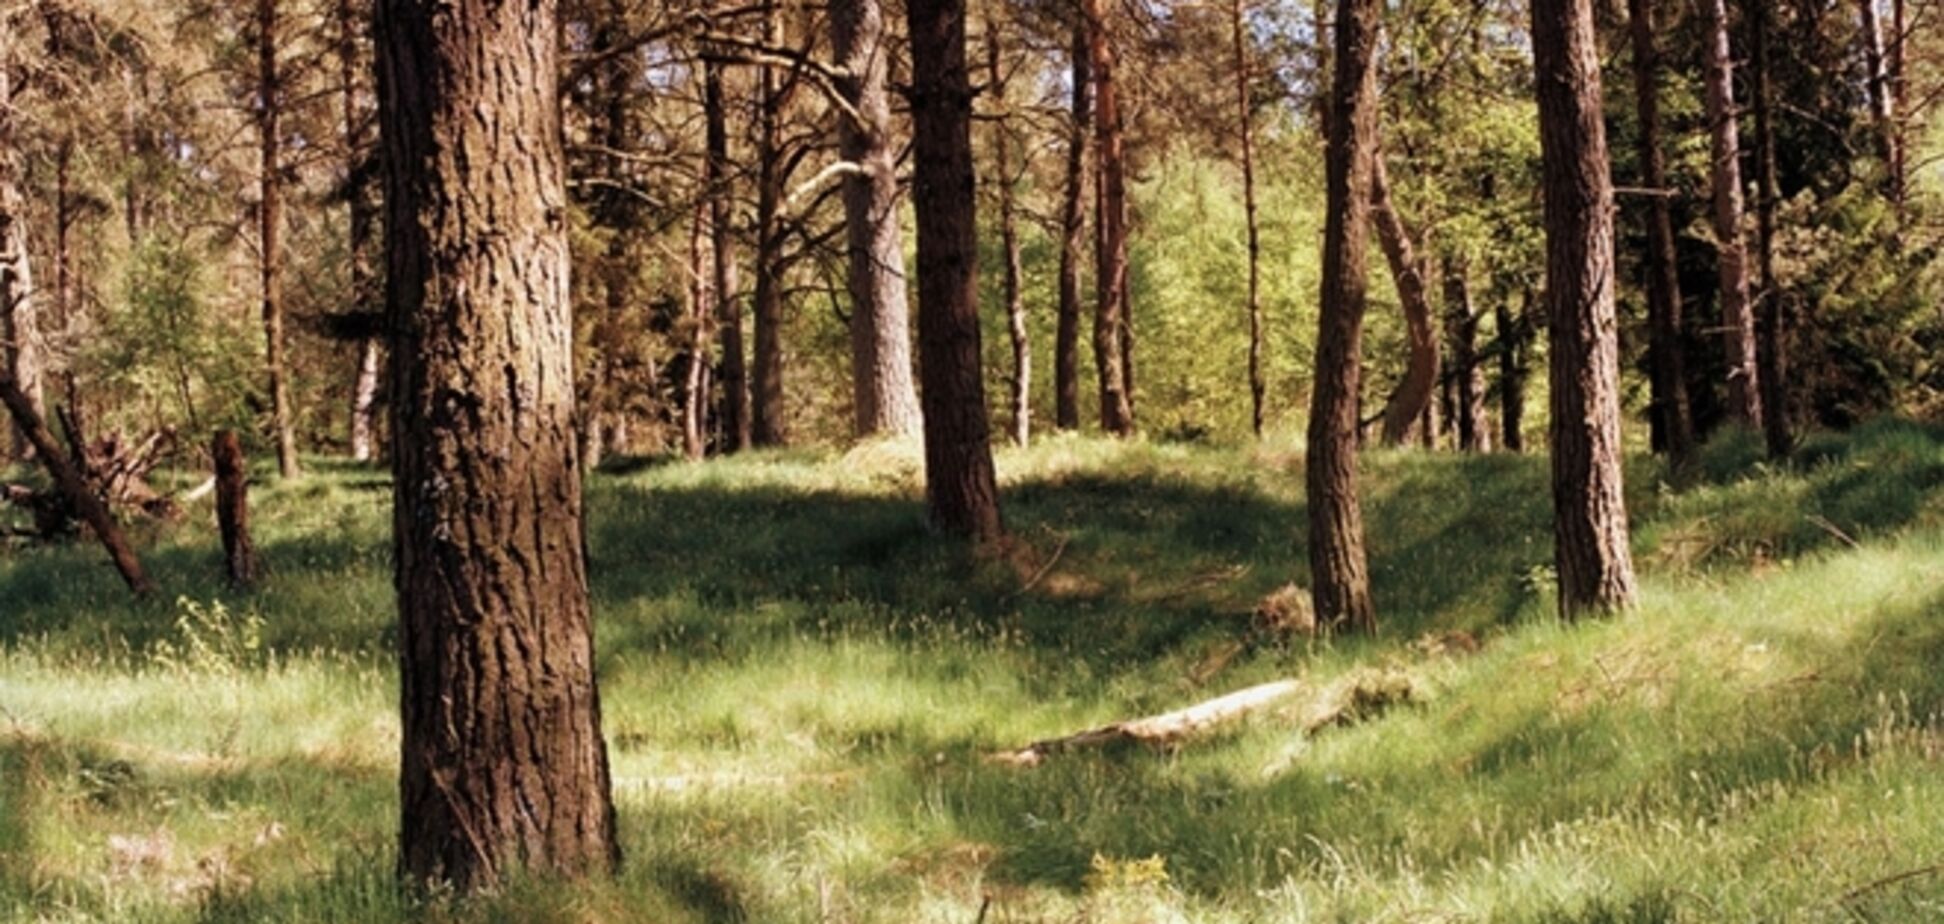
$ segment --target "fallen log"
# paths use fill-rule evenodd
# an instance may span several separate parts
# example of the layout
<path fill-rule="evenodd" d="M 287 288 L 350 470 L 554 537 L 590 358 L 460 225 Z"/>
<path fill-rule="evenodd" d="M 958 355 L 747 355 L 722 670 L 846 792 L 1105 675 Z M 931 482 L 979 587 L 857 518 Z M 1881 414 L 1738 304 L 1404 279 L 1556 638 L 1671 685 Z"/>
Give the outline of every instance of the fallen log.
<path fill-rule="evenodd" d="M 18 427 L 26 436 L 66 502 L 92 530 L 107 550 L 116 568 L 133 593 L 138 597 L 150 595 L 155 588 L 104 502 L 93 491 L 80 472 L 62 451 L 31 402 L 10 376 L 0 376 L 0 397 Z"/>
<path fill-rule="evenodd" d="M 1305 685 L 1295 680 L 1283 680 L 1258 685 L 1172 712 L 1111 724 L 1065 736 L 1035 742 L 1023 748 L 991 755 L 991 762 L 1018 767 L 1036 767 L 1053 753 L 1131 743 L 1160 746 L 1186 739 L 1213 727 L 1259 712 L 1302 691 Z"/>

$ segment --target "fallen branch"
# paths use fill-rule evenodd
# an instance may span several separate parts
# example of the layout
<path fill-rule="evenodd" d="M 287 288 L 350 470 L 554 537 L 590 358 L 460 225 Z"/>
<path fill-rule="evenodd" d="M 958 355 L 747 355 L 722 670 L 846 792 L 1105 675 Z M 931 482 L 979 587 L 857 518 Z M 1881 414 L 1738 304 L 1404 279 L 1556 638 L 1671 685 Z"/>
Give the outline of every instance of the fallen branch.
<path fill-rule="evenodd" d="M 1817 514 L 1810 514 L 1804 518 L 1839 540 L 1852 549 L 1860 548 L 1860 543 L 1829 520 Z"/>
<path fill-rule="evenodd" d="M 134 594 L 140 598 L 151 594 L 155 588 L 107 507 L 85 481 L 82 474 L 64 454 L 31 402 L 10 376 L 0 375 L 0 402 L 4 402 L 18 429 L 24 433 L 65 499 L 95 533 L 108 552 L 116 568 Z"/>
<path fill-rule="evenodd" d="M 1071 535 L 1063 535 L 1055 549 L 1046 562 L 1038 568 L 1036 572 L 1017 589 L 1003 598 L 1008 600 L 1026 594 L 1050 573 L 1060 560 L 1071 539 Z"/>
<path fill-rule="evenodd" d="M 1848 891 L 1839 900 L 1839 904 L 1847 905 L 1866 894 L 1889 886 L 1910 880 L 1944 872 L 1944 862 L 1928 866 L 1909 870 L 1878 879 Z"/>
<path fill-rule="evenodd" d="M 1295 695 L 1305 687 L 1299 680 L 1282 680 L 1255 686 L 1169 713 L 1115 723 L 1061 737 L 1035 742 L 1022 749 L 994 754 L 989 758 L 992 762 L 1017 767 L 1037 767 L 1048 755 L 1066 751 L 1128 743 L 1138 743 L 1156 746 L 1179 741 L 1216 726 L 1248 716 Z"/>

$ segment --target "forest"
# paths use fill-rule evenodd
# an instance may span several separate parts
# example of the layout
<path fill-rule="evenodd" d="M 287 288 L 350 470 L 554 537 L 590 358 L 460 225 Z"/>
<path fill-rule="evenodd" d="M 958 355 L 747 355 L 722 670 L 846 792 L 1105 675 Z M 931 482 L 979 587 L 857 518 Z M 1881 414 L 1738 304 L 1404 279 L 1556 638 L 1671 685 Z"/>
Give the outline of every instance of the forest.
<path fill-rule="evenodd" d="M 145 922 L 1625 922 L 1944 921 L 1944 308 L 1944 0 L 0 0 L 0 922 Z"/>

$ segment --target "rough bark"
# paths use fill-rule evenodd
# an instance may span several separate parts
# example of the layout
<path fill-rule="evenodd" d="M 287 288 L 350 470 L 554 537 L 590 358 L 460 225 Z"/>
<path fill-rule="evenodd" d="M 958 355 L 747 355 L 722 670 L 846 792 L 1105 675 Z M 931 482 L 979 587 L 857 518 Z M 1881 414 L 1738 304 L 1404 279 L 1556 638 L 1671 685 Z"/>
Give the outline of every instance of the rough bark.
<path fill-rule="evenodd" d="M 1466 266 L 1460 261 L 1446 259 L 1443 279 L 1443 291 L 1446 309 L 1445 329 L 1453 365 L 1455 420 L 1459 450 L 1466 452 L 1491 452 L 1490 424 L 1486 408 L 1486 387 L 1483 367 L 1477 356 L 1477 328 L 1479 317 L 1475 310 Z"/>
<path fill-rule="evenodd" d="M 1421 260 L 1416 253 L 1412 237 L 1392 201 L 1384 159 L 1380 151 L 1372 157 L 1371 215 L 1406 321 L 1409 358 L 1405 377 L 1387 401 L 1383 412 L 1381 438 L 1384 445 L 1399 446 L 1409 441 L 1430 408 L 1439 377 L 1440 353 Z M 1435 439 L 1435 432 L 1418 435 Z"/>
<path fill-rule="evenodd" d="M 1785 457 L 1793 445 L 1787 395 L 1788 362 L 1786 316 L 1775 269 L 1776 211 L 1779 197 L 1776 160 L 1769 47 L 1769 9 L 1765 3 L 1755 2 L 1743 6 L 1749 37 L 1751 94 L 1755 119 L 1755 147 L 1753 163 L 1756 176 L 1757 252 L 1756 324 L 1758 336 L 1757 357 L 1766 448 L 1773 458 Z"/>
<path fill-rule="evenodd" d="M 1895 129 L 1882 23 L 1877 0 L 1856 0 L 1861 17 L 1861 38 L 1864 50 L 1866 87 L 1877 152 L 1885 166 L 1887 179 L 1892 165 L 1898 161 Z"/>
<path fill-rule="evenodd" d="M 1552 473 L 1560 613 L 1566 618 L 1630 606 L 1636 596 L 1622 481 L 1617 322 L 1614 299 L 1613 198 L 1603 117 L 1599 58 L 1591 0 L 1534 0 L 1531 16 L 1543 164 L 1547 263 L 1546 298 L 1549 317 Z"/>
<path fill-rule="evenodd" d="M 376 206 L 363 179 L 365 161 L 371 155 L 370 118 L 360 100 L 360 75 L 365 72 L 359 47 L 362 39 L 364 12 L 358 0 L 339 0 L 339 57 L 344 129 L 344 148 L 348 203 L 348 260 L 353 313 L 379 312 L 379 292 L 373 252 L 376 239 Z M 358 342 L 350 421 L 350 445 L 353 461 L 366 462 L 374 457 L 376 446 L 376 415 L 382 345 L 379 337 L 368 337 Z"/>
<path fill-rule="evenodd" d="M 1012 360 L 1009 396 L 1010 437 L 1015 445 L 1024 446 L 1030 441 L 1031 419 L 1030 393 L 1031 383 L 1031 349 L 1022 289 L 1023 266 L 1017 223 L 1017 195 L 1018 173 L 1012 161 L 1014 143 L 1006 95 L 997 22 L 988 19 L 987 47 L 990 90 L 996 100 L 997 111 L 993 119 L 996 183 L 1001 225 L 1001 241 L 1004 260 L 1003 295 L 1006 308 Z"/>
<path fill-rule="evenodd" d="M 16 34 L 12 20 L 0 20 L 0 360 L 0 377 L 9 378 L 37 419 L 44 415 L 44 352 L 29 256 L 22 171 L 16 140 L 16 108 L 12 105 Z M 34 453 L 34 444 L 24 427 L 12 427 L 12 457 L 25 460 Z"/>
<path fill-rule="evenodd" d="M 1080 428 L 1080 392 L 1079 345 L 1082 309 L 1082 266 L 1084 262 L 1089 141 L 1093 129 L 1091 59 L 1086 16 L 1075 16 L 1071 47 L 1071 98 L 1062 207 L 1062 230 L 1058 290 L 1058 310 L 1055 355 L 1056 426 L 1065 431 Z"/>
<path fill-rule="evenodd" d="M 152 594 L 155 588 L 105 503 L 89 484 L 79 468 L 60 448 L 33 400 L 4 370 L 0 370 L 0 404 L 4 404 L 15 426 L 32 447 L 33 453 L 50 475 L 67 506 L 81 517 L 105 548 L 118 572 L 132 592 L 140 598 Z"/>
<path fill-rule="evenodd" d="M 286 364 L 285 327 L 282 286 L 283 269 L 282 236 L 283 205 L 281 117 L 284 103 L 282 81 L 278 58 L 278 0 L 258 0 L 256 10 L 258 73 L 257 125 L 259 134 L 260 175 L 259 234 L 259 279 L 261 291 L 261 317 L 266 339 L 265 366 L 280 473 L 286 480 L 301 477 Z"/>
<path fill-rule="evenodd" d="M 981 337 L 977 314 L 977 253 L 975 183 L 971 137 L 972 98 L 966 56 L 966 10 L 963 0 L 911 0 L 907 6 L 913 76 L 910 99 L 914 126 L 914 203 L 916 210 L 919 330 L 928 513 L 934 528 L 984 544 L 995 542 L 1003 535 L 981 362 Z"/>
<path fill-rule="evenodd" d="M 767 447 L 783 446 L 788 442 L 784 382 L 782 263 L 783 230 L 781 209 L 785 195 L 786 173 L 783 162 L 782 121 L 788 90 L 774 66 L 766 64 L 760 68 L 756 147 L 757 179 L 755 276 L 752 306 L 754 327 L 751 432 L 753 445 Z M 772 47 L 779 44 L 781 31 L 779 7 L 772 3 L 764 15 L 764 42 Z"/>
<path fill-rule="evenodd" d="M 462 893 L 493 888 L 517 873 L 603 874 L 618 861 L 606 750 L 601 730 L 585 566 L 581 469 L 576 453 L 567 206 L 558 104 L 556 0 L 506 6 L 492 0 L 379 0 L 376 24 L 386 183 L 387 299 L 395 333 L 393 375 L 394 549 L 400 619 L 402 732 L 400 873 L 409 884 L 445 883 Z"/>
<path fill-rule="evenodd" d="M 1247 309 L 1249 325 L 1248 377 L 1251 400 L 1251 431 L 1260 438 L 1264 429 L 1266 386 L 1263 364 L 1264 325 L 1260 293 L 1260 242 L 1254 156 L 1254 130 L 1253 107 L 1250 85 L 1252 74 L 1249 57 L 1244 0 L 1233 0 L 1231 11 L 1238 121 L 1238 144 L 1242 171 L 1247 241 Z"/>
<path fill-rule="evenodd" d="M 887 79 L 891 45 L 879 0 L 835 0 L 830 7 L 833 47 L 839 72 L 838 89 L 863 119 L 839 118 L 841 156 L 862 169 L 844 177 L 842 194 L 847 232 L 847 284 L 852 304 L 850 331 L 855 437 L 918 433 L 921 422 L 913 377 L 904 255 L 898 210 L 898 186 Z"/>
<path fill-rule="evenodd" d="M 710 211 L 712 287 L 721 342 L 722 451 L 732 453 L 752 447 L 752 437 L 741 303 L 738 295 L 732 223 L 733 210 L 722 65 L 705 60 L 703 64 L 706 135 L 705 180 Z"/>
<path fill-rule="evenodd" d="M 1682 304 L 1664 150 L 1661 136 L 1658 80 L 1660 61 L 1656 37 L 1655 0 L 1629 0 L 1630 31 L 1636 109 L 1639 126 L 1637 138 L 1642 187 L 1650 192 L 1646 199 L 1649 245 L 1644 266 L 1649 319 L 1652 447 L 1680 465 L 1693 454 L 1694 432 L 1687 388 L 1685 349 L 1682 331 Z"/>
<path fill-rule="evenodd" d="M 1515 316 L 1507 299 L 1499 299 L 1494 306 L 1495 318 L 1502 343 L 1499 365 L 1501 447 L 1507 452 L 1519 453 L 1524 451 L 1523 417 L 1526 388 L 1530 373 L 1529 346 L 1532 335 L 1533 292 L 1528 286 L 1523 293 L 1519 310 Z"/>
<path fill-rule="evenodd" d="M 1128 268 L 1127 210 L 1124 137 L 1116 74 L 1116 55 L 1106 23 L 1103 0 L 1081 0 L 1087 31 L 1095 98 L 1096 272 L 1095 314 L 1093 335 L 1103 431 L 1118 437 L 1134 433 L 1132 401 L 1128 382 L 1125 309 Z"/>
<path fill-rule="evenodd" d="M 708 258 L 709 220 L 710 206 L 706 199 L 697 203 L 691 225 L 688 256 L 690 283 L 688 287 L 690 302 L 689 320 L 691 325 L 687 367 L 683 391 L 682 425 L 684 457 L 692 461 L 700 460 L 706 455 L 707 445 L 709 397 L 711 388 L 709 354 L 714 332 L 715 309 Z"/>
<path fill-rule="evenodd" d="M 1889 156 L 1888 165 L 1890 196 L 1894 205 L 1901 211 L 1908 197 L 1909 126 L 1907 122 L 1911 117 L 1908 104 L 1907 45 L 1911 36 L 1906 0 L 1891 0 L 1890 40 L 1886 43 L 1884 68 L 1889 126 Z"/>
<path fill-rule="evenodd" d="M 1376 151 L 1376 44 L 1382 5 L 1376 0 L 1338 0 L 1335 28 L 1335 65 L 1328 133 L 1325 237 L 1321 270 L 1320 315 L 1306 461 L 1306 484 L 1313 609 L 1320 624 L 1375 632 L 1377 619 L 1370 593 L 1363 520 L 1357 483 L 1362 330 L 1366 304 L 1366 256 Z"/>
<path fill-rule="evenodd" d="M 254 584 L 257 577 L 257 560 L 250 532 L 246 459 L 241 441 L 233 430 L 220 430 L 212 439 L 211 452 L 214 464 L 217 520 L 224 553 L 226 578 L 232 587 L 243 588 Z"/>
<path fill-rule="evenodd" d="M 1716 239 L 1722 335 L 1727 369 L 1728 408 L 1737 421 L 1749 426 L 1761 426 L 1762 416 L 1754 318 L 1750 301 L 1746 250 L 1741 229 L 1743 210 L 1737 111 L 1733 95 L 1733 63 L 1730 53 L 1725 0 L 1700 0 L 1706 31 L 1706 109 L 1711 128 L 1711 177 L 1713 189 L 1713 229 Z"/>

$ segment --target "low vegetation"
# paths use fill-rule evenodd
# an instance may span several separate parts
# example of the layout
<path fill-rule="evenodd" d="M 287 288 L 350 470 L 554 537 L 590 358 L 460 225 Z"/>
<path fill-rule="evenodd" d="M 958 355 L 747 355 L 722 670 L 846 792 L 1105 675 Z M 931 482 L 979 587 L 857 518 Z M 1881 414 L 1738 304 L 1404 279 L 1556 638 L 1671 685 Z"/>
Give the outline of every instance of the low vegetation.
<path fill-rule="evenodd" d="M 1636 458 L 1629 473 L 1645 604 L 1624 618 L 1565 626 L 1552 619 L 1547 478 L 1543 458 L 1375 453 L 1367 460 L 1374 580 L 1387 621 L 1380 637 L 1323 639 L 1260 632 L 1253 610 L 1302 568 L 1300 456 L 1284 442 L 1256 449 L 1058 439 L 1000 457 L 1015 548 L 977 563 L 922 532 L 915 453 L 883 443 L 835 457 L 800 451 L 697 464 L 637 461 L 591 481 L 589 528 L 604 706 L 627 866 L 612 885 L 517 885 L 484 899 L 410 903 L 393 886 L 398 731 L 386 480 L 373 469 L 315 460 L 316 477 L 258 492 L 265 584 L 252 595 L 224 591 L 206 503 L 142 540 L 169 599 L 133 605 L 90 545 L 0 553 L 0 917 L 60 921 L 1484 921 L 1925 921 L 1944 915 L 1944 620 L 1944 431 L 1887 421 L 1810 441 L 1786 465 L 1763 462 L 1758 438 L 1718 440 L 1685 479 Z M 1059 751 L 1030 769 L 991 759 L 1009 749 L 1288 677 L 1302 690 L 1277 706 L 1164 751 L 1137 745 Z M 1318 699 L 1363 677 L 1386 693 L 1318 725 Z"/>

